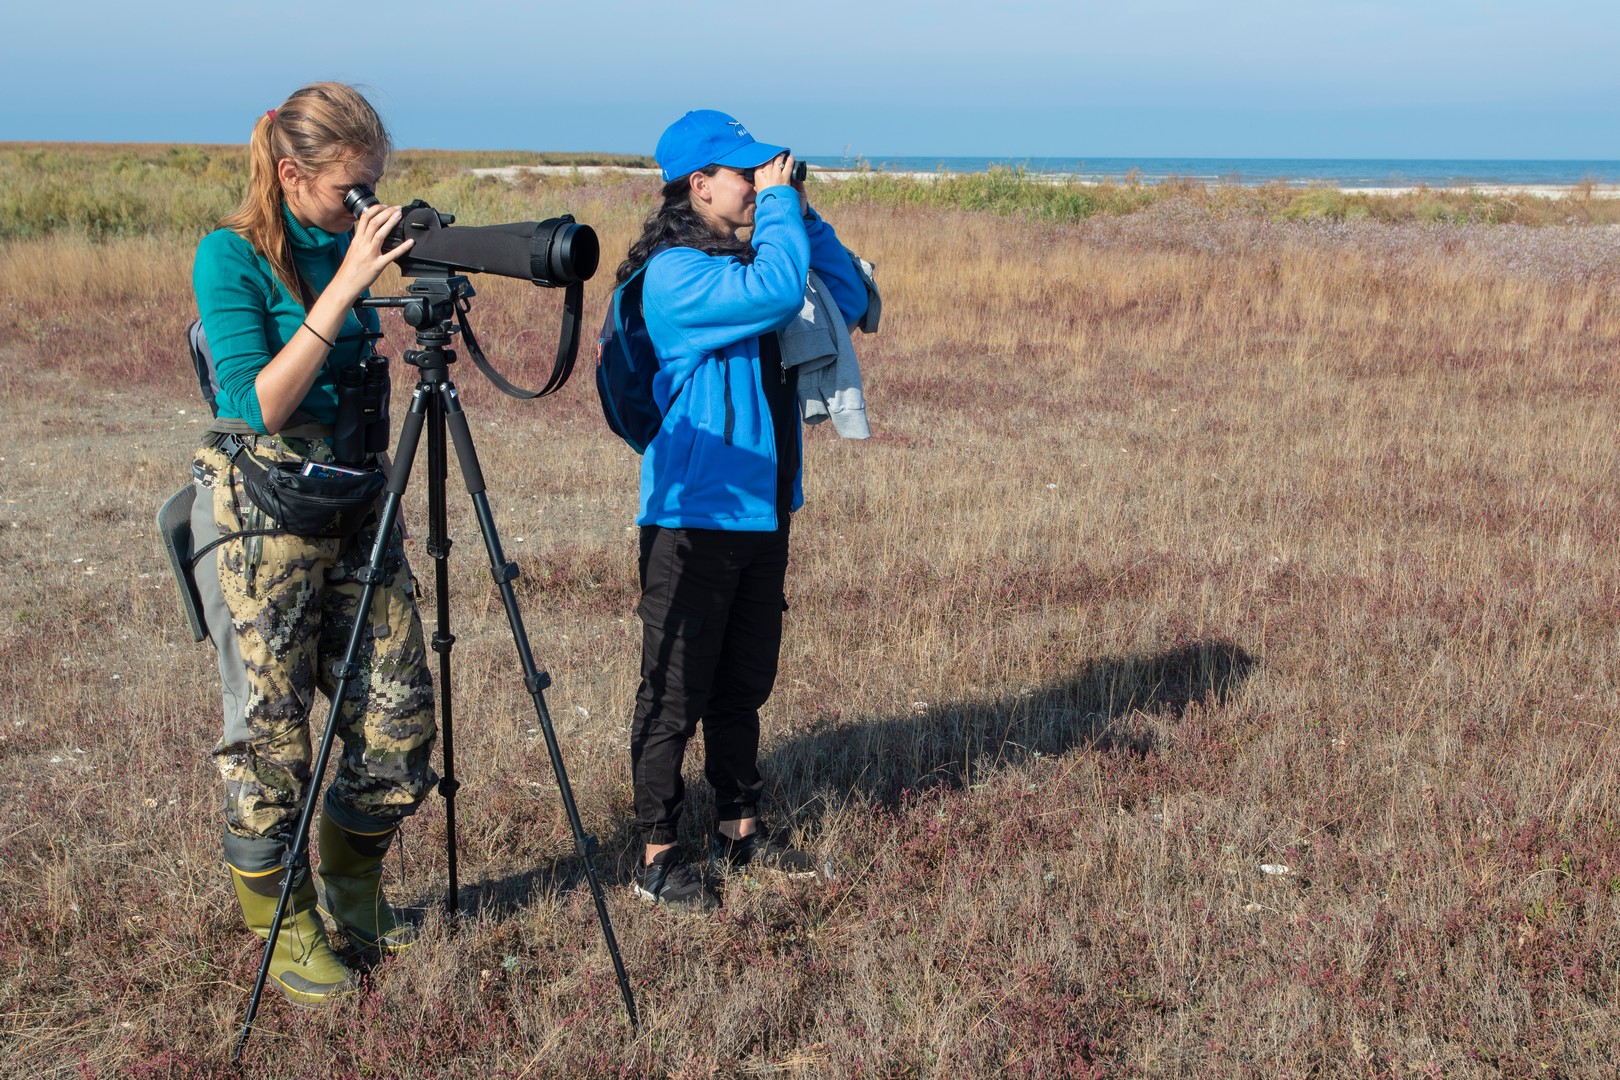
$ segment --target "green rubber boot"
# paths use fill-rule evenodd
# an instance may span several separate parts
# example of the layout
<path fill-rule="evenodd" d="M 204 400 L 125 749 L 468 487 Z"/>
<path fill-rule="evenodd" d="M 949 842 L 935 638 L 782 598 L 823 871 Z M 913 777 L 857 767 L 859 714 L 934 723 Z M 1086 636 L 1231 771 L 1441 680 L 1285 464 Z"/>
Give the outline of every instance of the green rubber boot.
<path fill-rule="evenodd" d="M 269 980 L 294 1004 L 310 1006 L 323 1004 L 356 989 L 353 975 L 331 950 L 317 909 L 314 887 L 308 880 L 290 896 L 289 909 L 283 918 L 269 967 Z M 247 926 L 261 938 L 268 938 L 280 895 L 283 870 L 279 868 L 263 874 L 247 875 L 231 866 L 231 875 Z"/>
<path fill-rule="evenodd" d="M 375 835 L 349 832 L 334 822 L 329 813 L 322 813 L 319 828 L 320 907 L 355 944 L 378 953 L 399 953 L 409 948 L 415 941 L 415 927 L 394 911 L 382 893 L 382 860 L 397 831 L 397 826 Z"/>

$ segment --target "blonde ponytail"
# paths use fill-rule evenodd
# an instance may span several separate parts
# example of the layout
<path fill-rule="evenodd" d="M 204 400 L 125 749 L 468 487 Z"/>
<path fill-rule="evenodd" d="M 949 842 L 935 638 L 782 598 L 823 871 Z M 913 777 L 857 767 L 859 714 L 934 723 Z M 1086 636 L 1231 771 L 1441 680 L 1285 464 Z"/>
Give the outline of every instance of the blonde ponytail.
<path fill-rule="evenodd" d="M 359 161 L 385 160 L 392 146 L 382 121 L 365 97 L 351 85 L 323 81 L 296 90 L 282 105 L 260 117 L 254 126 L 249 145 L 250 162 L 249 187 L 239 208 L 219 224 L 238 233 L 268 260 L 274 273 L 291 294 L 305 302 L 288 238 L 282 207 L 285 195 L 277 167 L 282 159 L 290 160 L 305 177 L 314 177 L 331 169 Z"/>

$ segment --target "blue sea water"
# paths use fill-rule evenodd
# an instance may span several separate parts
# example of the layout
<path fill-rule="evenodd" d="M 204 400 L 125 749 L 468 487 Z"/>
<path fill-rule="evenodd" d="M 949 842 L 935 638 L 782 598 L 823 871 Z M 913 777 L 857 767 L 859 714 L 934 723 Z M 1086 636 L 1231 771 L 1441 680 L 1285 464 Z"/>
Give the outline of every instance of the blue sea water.
<path fill-rule="evenodd" d="M 1122 179 L 1134 173 L 1145 184 L 1176 178 L 1252 185 L 1275 182 L 1303 185 L 1322 184 L 1348 188 L 1427 185 L 1433 187 L 1480 185 L 1528 186 L 1620 183 L 1620 161 L 1534 160 L 1315 159 L 1311 158 L 1171 158 L 938 157 L 902 156 L 861 158 L 807 157 L 812 166 L 829 169 L 863 167 L 886 171 L 971 173 L 988 171 L 993 166 L 1020 168 L 1032 173 L 1066 175 L 1089 180 Z"/>

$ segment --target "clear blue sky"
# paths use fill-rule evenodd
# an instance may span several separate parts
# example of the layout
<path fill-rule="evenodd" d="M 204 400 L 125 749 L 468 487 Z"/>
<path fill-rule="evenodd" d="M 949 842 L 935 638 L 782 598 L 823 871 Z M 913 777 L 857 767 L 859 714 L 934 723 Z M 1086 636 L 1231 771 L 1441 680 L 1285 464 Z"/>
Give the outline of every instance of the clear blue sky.
<path fill-rule="evenodd" d="M 650 152 L 662 127 L 688 108 L 715 107 L 735 113 L 761 138 L 789 144 L 802 154 L 1066 156 L 1444 157 L 1620 159 L 1620 0 L 1235 0 L 1208 4 L 1179 0 L 821 1 L 804 4 L 495 0 L 247 4 L 177 0 L 155 4 L 22 0 L 8 10 L 0 54 L 0 140 L 244 141 L 254 117 L 304 82 L 331 77 L 366 85 L 401 146 Z"/>

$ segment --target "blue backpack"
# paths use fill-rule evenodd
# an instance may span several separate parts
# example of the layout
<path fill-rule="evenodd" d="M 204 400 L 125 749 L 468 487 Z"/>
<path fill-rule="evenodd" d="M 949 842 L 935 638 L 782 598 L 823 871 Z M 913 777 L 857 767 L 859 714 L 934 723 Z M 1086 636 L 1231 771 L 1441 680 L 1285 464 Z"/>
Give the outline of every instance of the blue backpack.
<path fill-rule="evenodd" d="M 653 397 L 652 382 L 658 370 L 658 362 L 642 310 L 644 265 L 615 290 L 598 341 L 596 384 L 604 416 L 610 428 L 640 455 L 659 430 L 665 417 Z"/>

